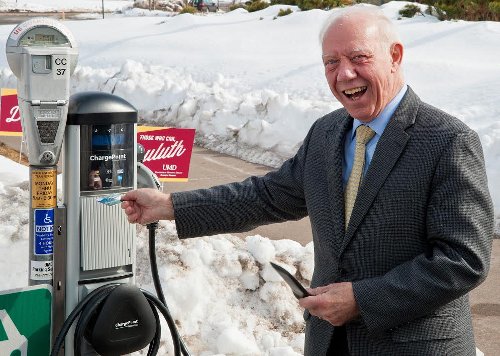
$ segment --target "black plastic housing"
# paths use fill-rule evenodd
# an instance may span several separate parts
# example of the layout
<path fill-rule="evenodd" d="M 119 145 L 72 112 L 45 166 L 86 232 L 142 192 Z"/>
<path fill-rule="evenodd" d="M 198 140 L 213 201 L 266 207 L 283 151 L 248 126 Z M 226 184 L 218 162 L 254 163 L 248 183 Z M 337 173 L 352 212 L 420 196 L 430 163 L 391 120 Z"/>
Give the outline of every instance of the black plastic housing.
<path fill-rule="evenodd" d="M 89 325 L 87 332 L 88 341 L 99 354 L 105 356 L 125 355 L 142 349 L 152 341 L 156 331 L 156 320 L 150 305 L 143 293 L 136 287 L 127 284 L 123 284 L 113 290 L 105 300 L 93 326 Z"/>

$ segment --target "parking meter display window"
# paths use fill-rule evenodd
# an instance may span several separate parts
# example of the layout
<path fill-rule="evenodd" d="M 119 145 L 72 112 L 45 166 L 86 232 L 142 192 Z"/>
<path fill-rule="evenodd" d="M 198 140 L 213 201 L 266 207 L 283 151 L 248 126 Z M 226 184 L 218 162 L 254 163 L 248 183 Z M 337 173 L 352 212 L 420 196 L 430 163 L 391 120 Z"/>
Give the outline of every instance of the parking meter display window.
<path fill-rule="evenodd" d="M 70 46 L 70 41 L 63 34 L 56 30 L 51 28 L 43 27 L 37 27 L 27 32 L 20 41 L 20 46 Z"/>
<path fill-rule="evenodd" d="M 87 127 L 83 126 L 81 133 L 81 191 L 94 191 L 104 189 L 108 189 L 133 186 L 134 150 L 134 129 L 133 125 L 127 124 L 115 124 L 111 125 L 91 125 Z"/>

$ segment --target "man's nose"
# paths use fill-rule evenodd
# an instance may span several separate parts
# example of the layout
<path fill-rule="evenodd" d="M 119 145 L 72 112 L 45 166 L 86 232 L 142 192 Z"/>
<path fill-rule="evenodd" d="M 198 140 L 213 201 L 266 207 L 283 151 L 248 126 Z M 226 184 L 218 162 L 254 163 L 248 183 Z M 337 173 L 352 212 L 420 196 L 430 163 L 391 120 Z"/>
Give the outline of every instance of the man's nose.
<path fill-rule="evenodd" d="M 344 59 L 340 61 L 338 70 L 337 75 L 337 81 L 347 81 L 356 78 L 357 74 L 355 69 L 351 62 L 347 60 Z"/>

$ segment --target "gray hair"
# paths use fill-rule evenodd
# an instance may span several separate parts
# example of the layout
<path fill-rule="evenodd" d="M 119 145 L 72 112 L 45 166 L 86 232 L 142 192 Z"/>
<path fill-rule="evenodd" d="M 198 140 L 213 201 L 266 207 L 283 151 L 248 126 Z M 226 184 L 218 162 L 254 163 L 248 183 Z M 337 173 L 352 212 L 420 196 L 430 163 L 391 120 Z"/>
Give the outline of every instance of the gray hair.
<path fill-rule="evenodd" d="M 346 19 L 357 16 L 370 17 L 375 20 L 379 28 L 382 38 L 380 39 L 390 45 L 396 42 L 401 42 L 400 38 L 395 25 L 379 8 L 374 6 L 359 5 L 357 6 L 352 6 L 340 9 L 341 10 L 334 11 L 330 14 L 323 24 L 319 36 L 320 44 L 322 45 L 327 32 L 338 20 Z"/>

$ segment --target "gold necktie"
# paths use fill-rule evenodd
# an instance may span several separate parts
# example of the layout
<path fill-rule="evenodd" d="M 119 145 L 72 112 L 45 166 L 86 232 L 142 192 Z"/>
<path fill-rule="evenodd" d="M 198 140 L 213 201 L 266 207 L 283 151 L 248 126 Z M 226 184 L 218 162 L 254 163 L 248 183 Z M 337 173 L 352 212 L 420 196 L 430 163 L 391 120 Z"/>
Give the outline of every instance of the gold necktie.
<path fill-rule="evenodd" d="M 354 161 L 352 169 L 348 181 L 345 192 L 345 228 L 347 229 L 360 184 L 365 162 L 366 145 L 376 133 L 369 127 L 361 124 L 356 130 L 356 139 Z"/>

